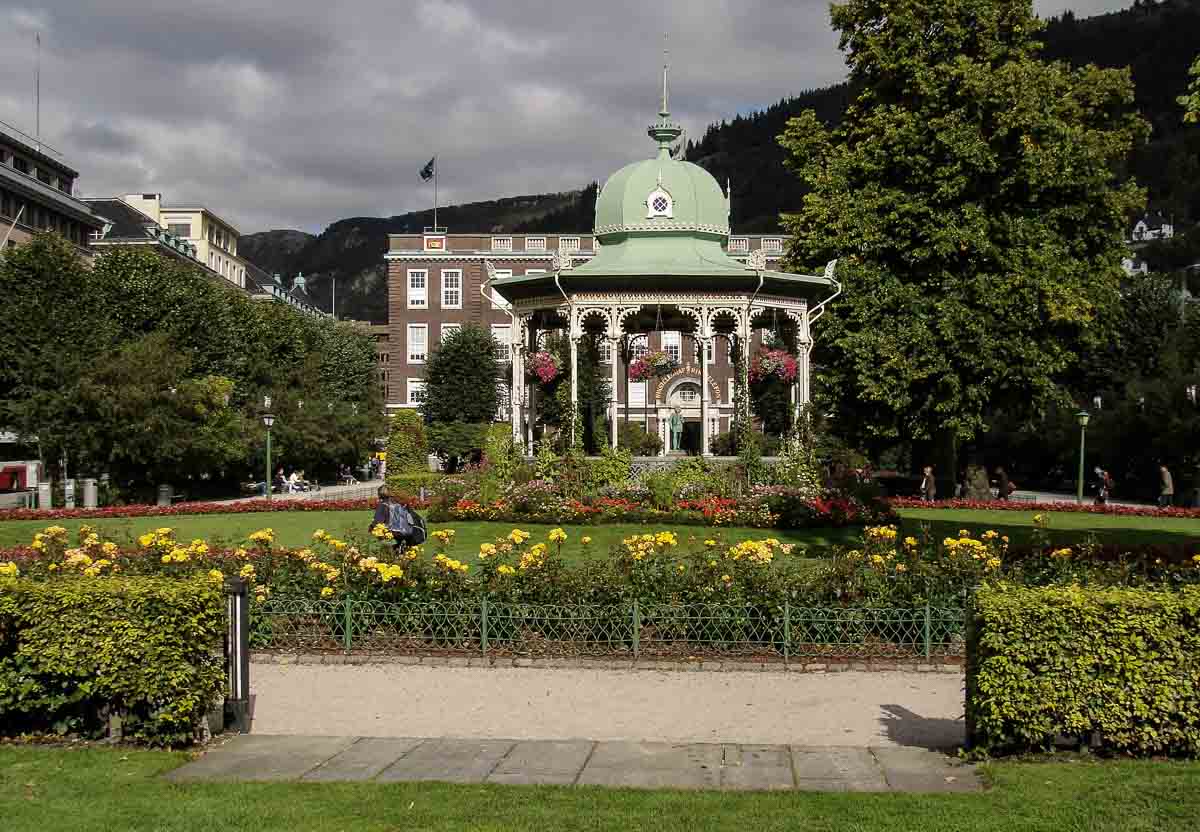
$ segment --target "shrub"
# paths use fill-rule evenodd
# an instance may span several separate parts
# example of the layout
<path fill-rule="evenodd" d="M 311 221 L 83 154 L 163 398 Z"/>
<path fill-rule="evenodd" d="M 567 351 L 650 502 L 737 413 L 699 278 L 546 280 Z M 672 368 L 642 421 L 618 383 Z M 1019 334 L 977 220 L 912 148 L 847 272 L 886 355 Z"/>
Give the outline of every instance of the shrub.
<path fill-rule="evenodd" d="M 647 432 L 642 424 L 631 423 L 621 423 L 618 432 L 618 444 L 621 449 L 627 450 L 634 456 L 656 456 L 662 450 L 662 440 L 657 434 Z"/>
<path fill-rule="evenodd" d="M 399 410 L 391 418 L 387 448 L 387 469 L 389 474 L 416 474 L 429 471 L 427 459 L 429 450 L 424 423 L 416 410 Z"/>
<path fill-rule="evenodd" d="M 46 581 L 0 580 L 0 721 L 6 732 L 102 733 L 108 713 L 121 716 L 125 738 L 158 745 L 186 744 L 196 739 L 196 728 L 221 694 L 224 670 L 220 647 L 224 626 L 221 585 L 206 578 L 179 580 L 139 577 L 112 577 L 101 580 L 66 578 Z"/>
<path fill-rule="evenodd" d="M 1098 740 L 1101 747 L 1118 753 L 1200 755 L 1200 587 L 1185 587 L 1177 591 L 1116 588 L 1045 587 L 1025 588 L 1002 585 L 979 589 L 969 625 L 967 703 L 968 730 L 974 744 L 986 751 L 1024 750 L 1048 746 L 1058 734 Z"/>
<path fill-rule="evenodd" d="M 445 476 L 441 474 L 433 472 L 387 475 L 386 483 L 393 495 L 419 495 L 421 488 L 432 491 Z"/>
<path fill-rule="evenodd" d="M 606 446 L 602 449 L 598 458 L 588 459 L 588 476 L 590 488 L 597 490 L 612 486 L 619 486 L 630 479 L 632 455 L 629 450 L 623 448 L 614 452 L 610 447 Z"/>
<path fill-rule="evenodd" d="M 427 425 L 431 449 L 447 461 L 447 468 L 452 471 L 457 469 L 461 462 L 476 462 L 482 454 L 485 439 L 490 423 L 444 422 Z"/>
<path fill-rule="evenodd" d="M 492 475 L 503 481 L 511 480 L 520 462 L 520 458 L 513 441 L 511 424 L 505 423 L 495 423 L 488 426 L 484 439 L 483 460 Z"/>

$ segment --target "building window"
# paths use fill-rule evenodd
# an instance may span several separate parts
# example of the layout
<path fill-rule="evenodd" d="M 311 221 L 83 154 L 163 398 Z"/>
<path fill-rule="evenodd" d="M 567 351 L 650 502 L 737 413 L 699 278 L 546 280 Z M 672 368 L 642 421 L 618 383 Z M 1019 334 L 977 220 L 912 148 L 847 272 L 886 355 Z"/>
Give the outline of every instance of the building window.
<path fill-rule="evenodd" d="M 411 309 L 427 307 L 427 296 L 426 292 L 427 270 L 409 269 L 408 274 L 408 285 L 407 306 Z"/>
<path fill-rule="evenodd" d="M 492 324 L 491 331 L 493 337 L 498 343 L 496 354 L 497 361 L 508 361 L 510 356 L 511 325 L 505 324 Z"/>
<path fill-rule="evenodd" d="M 525 239 L 525 251 L 546 251 L 546 238 L 543 236 L 527 236 Z"/>
<path fill-rule="evenodd" d="M 650 193 L 647 198 L 646 203 L 648 209 L 647 218 L 673 218 L 673 201 L 671 197 L 665 190 L 658 188 Z"/>
<path fill-rule="evenodd" d="M 526 269 L 525 274 L 528 275 L 532 275 L 545 274 L 547 270 L 543 269 Z"/>
<path fill-rule="evenodd" d="M 168 231 L 172 234 L 179 237 L 187 238 L 191 236 L 191 223 L 170 223 L 168 226 Z"/>
<path fill-rule="evenodd" d="M 669 358 L 676 363 L 681 363 L 681 334 L 677 331 L 665 331 L 661 333 L 661 340 L 662 348 Z"/>
<path fill-rule="evenodd" d="M 441 274 L 442 288 L 442 308 L 462 308 L 462 270 L 443 270 Z"/>
<path fill-rule="evenodd" d="M 647 336 L 637 336 L 633 339 L 631 352 L 632 360 L 636 360 L 648 354 L 649 350 Z"/>
<path fill-rule="evenodd" d="M 570 253 L 575 252 L 580 250 L 580 237 L 559 237 L 559 252 Z"/>
<path fill-rule="evenodd" d="M 600 363 L 605 364 L 611 364 L 613 360 L 612 342 L 609 338 L 601 336 L 597 338 L 597 342 L 599 358 Z"/>
<path fill-rule="evenodd" d="M 428 324 L 408 324 L 408 364 L 423 364 L 426 360 L 428 344 Z"/>
<path fill-rule="evenodd" d="M 696 385 L 688 383 L 680 386 L 677 392 L 678 398 L 680 402 L 686 405 L 697 405 L 700 399 L 699 389 Z"/>
<path fill-rule="evenodd" d="M 209 251 L 208 260 L 208 267 L 215 270 L 215 254 Z"/>
<path fill-rule="evenodd" d="M 710 364 L 715 363 L 715 345 L 716 337 L 710 337 L 705 344 L 705 363 Z"/>
<path fill-rule="evenodd" d="M 629 388 L 629 405 L 632 407 L 645 407 L 646 403 L 646 382 L 631 382 Z"/>
<path fill-rule="evenodd" d="M 507 236 L 503 237 L 491 237 L 491 250 L 494 251 L 512 252 L 512 238 Z"/>
<path fill-rule="evenodd" d="M 782 239 L 777 237 L 763 237 L 761 244 L 762 249 L 768 253 L 782 253 Z"/>
<path fill-rule="evenodd" d="M 441 340 L 445 340 L 450 334 L 457 331 L 461 328 L 461 324 L 457 323 L 443 323 L 441 326 L 440 336 Z"/>
<path fill-rule="evenodd" d="M 730 237 L 728 245 L 728 251 L 731 253 L 747 253 L 749 250 L 749 242 L 747 237 Z"/>
<path fill-rule="evenodd" d="M 21 157 L 13 155 L 12 164 L 14 169 L 25 174 L 29 174 L 31 169 L 28 161 Z"/>
<path fill-rule="evenodd" d="M 406 401 L 408 405 L 415 406 L 424 402 L 425 398 L 425 382 L 423 379 L 411 378 L 407 378 L 407 396 Z"/>

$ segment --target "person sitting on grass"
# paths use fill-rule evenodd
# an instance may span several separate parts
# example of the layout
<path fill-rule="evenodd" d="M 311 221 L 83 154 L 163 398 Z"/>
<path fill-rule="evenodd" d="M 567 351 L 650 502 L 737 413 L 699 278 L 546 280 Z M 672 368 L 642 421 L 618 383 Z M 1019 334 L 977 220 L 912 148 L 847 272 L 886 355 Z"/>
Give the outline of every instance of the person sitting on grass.
<path fill-rule="evenodd" d="M 425 522 L 420 516 L 402 503 L 393 499 L 388 487 L 384 485 L 378 488 L 379 502 L 375 510 L 370 529 L 372 533 L 376 527 L 382 525 L 392 534 L 397 551 L 422 544 L 427 536 Z"/>

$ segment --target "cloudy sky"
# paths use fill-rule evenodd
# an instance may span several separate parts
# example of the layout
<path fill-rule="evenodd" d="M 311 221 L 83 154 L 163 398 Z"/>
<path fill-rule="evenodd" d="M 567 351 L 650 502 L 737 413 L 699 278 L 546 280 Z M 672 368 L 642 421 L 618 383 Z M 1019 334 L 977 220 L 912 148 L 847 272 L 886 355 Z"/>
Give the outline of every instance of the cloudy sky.
<path fill-rule="evenodd" d="M 41 32 L 41 134 L 80 173 L 80 191 L 88 197 L 157 190 L 168 203 L 203 203 L 247 232 L 286 227 L 316 232 L 343 216 L 396 214 L 432 205 L 432 187 L 420 184 L 416 171 L 435 153 L 439 154 L 441 204 L 575 188 L 651 151 L 644 130 L 657 108 L 663 32 L 670 33 L 672 112 L 695 137 L 713 120 L 769 105 L 784 96 L 840 80 L 845 72 L 825 0 L 247 0 L 197 0 L 182 4 L 155 0 L 0 0 L 0 121 L 34 132 L 34 35 Z M 1044 17 L 1071 7 L 1080 16 L 1132 5 L 1125 0 L 1036 0 Z"/>

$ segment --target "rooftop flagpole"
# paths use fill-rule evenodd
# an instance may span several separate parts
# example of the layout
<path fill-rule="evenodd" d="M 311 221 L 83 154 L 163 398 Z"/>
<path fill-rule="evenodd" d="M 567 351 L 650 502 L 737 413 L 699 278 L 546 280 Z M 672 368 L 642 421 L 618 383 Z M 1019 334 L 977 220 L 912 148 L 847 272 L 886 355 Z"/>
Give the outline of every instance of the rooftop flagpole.
<path fill-rule="evenodd" d="M 437 232 L 438 224 L 437 220 L 438 204 L 438 172 L 437 155 L 434 156 L 434 188 L 435 194 L 434 209 L 433 224 L 435 233 Z"/>

